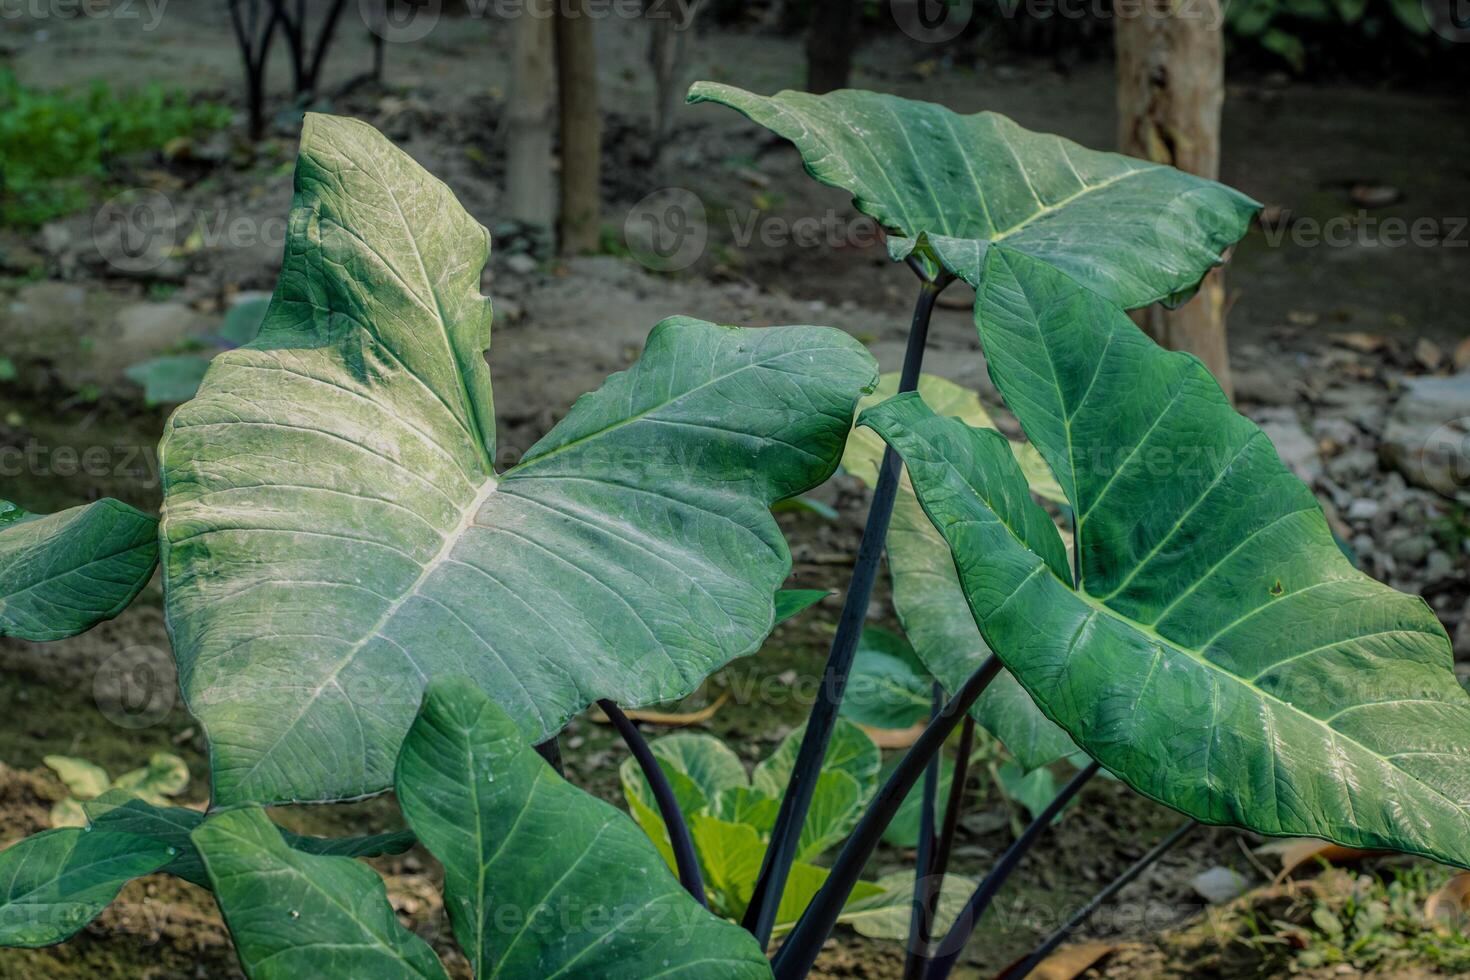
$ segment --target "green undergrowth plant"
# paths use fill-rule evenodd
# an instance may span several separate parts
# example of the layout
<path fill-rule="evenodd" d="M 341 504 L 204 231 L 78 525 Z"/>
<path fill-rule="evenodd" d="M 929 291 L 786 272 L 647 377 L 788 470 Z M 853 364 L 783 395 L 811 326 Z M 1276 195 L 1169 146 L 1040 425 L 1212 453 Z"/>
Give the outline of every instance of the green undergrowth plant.
<path fill-rule="evenodd" d="M 85 802 L 113 792 L 115 797 L 135 797 L 156 806 L 167 806 L 168 798 L 179 796 L 187 789 L 190 779 L 187 763 L 177 756 L 166 752 L 158 752 L 150 756 L 147 765 L 124 773 L 115 780 L 99 765 L 80 758 L 57 755 L 44 756 L 43 763 L 51 769 L 67 788 L 69 795 L 52 806 L 49 822 L 53 828 L 68 827 L 86 827 L 89 823 L 85 809 Z"/>
<path fill-rule="evenodd" d="M 0 944 L 45 945 L 72 935 L 136 875 L 170 872 L 213 891 L 249 977 L 442 977 L 434 951 L 396 919 L 378 875 L 354 858 L 421 843 L 445 868 L 444 907 L 477 977 L 805 977 L 836 924 L 880 906 L 884 934 L 907 933 L 906 976 L 943 980 L 1007 876 L 1099 770 L 1196 821 L 1470 864 L 1470 701 L 1454 679 L 1447 637 L 1424 603 L 1364 577 L 1337 550 L 1318 504 L 1193 357 L 1161 351 L 1131 323 L 1127 310 L 1185 301 L 1245 230 L 1258 205 L 1221 184 L 1028 131 L 993 113 L 970 115 L 868 92 L 761 95 L 700 83 L 691 99 L 727 104 L 793 142 L 813 177 L 848 192 L 919 281 L 903 369 L 882 380 L 868 351 L 840 329 L 796 325 L 748 330 L 675 315 L 655 326 L 638 361 L 583 397 L 529 450 L 498 447 L 489 362 L 492 310 L 479 288 L 490 237 L 437 181 L 362 122 L 307 115 L 281 277 L 257 337 L 214 356 L 195 395 L 170 417 L 160 448 L 165 497 L 161 521 L 107 500 L 44 518 L 11 508 L 0 531 L 0 623 L 8 636 L 57 640 L 119 612 L 159 563 L 181 693 L 209 743 L 208 813 L 108 792 L 83 804 L 91 827 L 54 829 L 0 852 Z M 823 593 L 783 590 L 792 557 L 770 509 L 824 483 L 842 461 L 874 494 L 811 717 L 750 774 L 726 746 L 692 734 L 647 744 L 622 709 L 681 699 Z M 993 761 L 986 739 L 1004 743 L 1013 787 L 1065 757 L 1079 766 L 975 887 L 947 872 L 971 764 Z M 990 376 L 1026 441 L 1004 438 L 975 394 L 920 373 L 936 298 L 958 278 L 976 289 L 974 319 Z M 561 777 L 558 732 L 596 701 L 637 760 L 620 773 L 634 820 Z M 300 837 L 277 828 L 266 807 L 355 800 L 392 789 L 408 826 L 342 842 Z M 847 712 L 924 726 L 887 768 L 842 708 L 861 644 L 861 678 L 882 674 L 901 691 L 898 701 L 857 698 Z M 916 869 L 891 878 L 864 877 L 870 858 L 901 813 L 913 829 Z M 861 640 L 885 550 L 903 637 Z M 1132 876 L 1188 832 L 1188 823 L 1129 869 Z"/>
<path fill-rule="evenodd" d="M 0 68 L 0 216 L 9 225 L 34 226 L 86 206 L 108 187 L 108 162 L 130 154 L 160 150 L 173 139 L 201 137 L 228 124 L 233 112 L 225 105 L 192 99 L 154 85 L 130 92 L 116 93 L 100 79 L 81 90 L 44 89 L 23 85 L 9 69 Z"/>
<path fill-rule="evenodd" d="M 739 757 L 714 735 L 682 732 L 651 741 L 650 747 L 671 786 L 695 848 L 713 911 L 736 922 L 743 917 L 760 871 L 760 865 L 800 741 L 800 732 L 793 732 L 748 774 Z M 881 751 L 857 724 L 841 721 L 828 748 L 790 882 L 776 916 L 777 934 L 791 927 L 824 881 L 827 873 L 818 860 L 846 837 L 879 786 Z M 907 932 L 913 874 L 901 872 L 858 883 L 846 900 L 839 922 L 873 938 L 902 940 Z M 649 781 L 633 759 L 625 760 L 620 769 L 622 790 L 631 813 L 657 847 L 672 870 L 677 868 L 668 830 L 655 805 Z M 954 878 L 942 901 L 941 916 L 952 918 L 966 897 L 965 879 Z"/>
<path fill-rule="evenodd" d="M 223 319 L 217 331 L 211 335 L 191 340 L 180 348 L 131 365 L 124 370 L 125 377 L 143 387 L 145 401 L 149 406 L 183 403 L 195 395 L 215 354 L 249 343 L 258 335 L 269 305 L 267 299 L 249 299 L 232 306 Z"/>

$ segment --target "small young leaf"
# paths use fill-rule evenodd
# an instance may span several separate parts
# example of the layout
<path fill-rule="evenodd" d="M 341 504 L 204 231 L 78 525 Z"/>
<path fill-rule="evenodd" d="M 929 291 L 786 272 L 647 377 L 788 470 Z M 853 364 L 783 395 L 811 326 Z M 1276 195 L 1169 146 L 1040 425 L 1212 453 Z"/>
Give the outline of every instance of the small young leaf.
<path fill-rule="evenodd" d="M 175 755 L 161 752 L 151 756 L 148 766 L 120 775 L 114 784 L 115 788 L 125 790 L 150 802 L 163 806 L 165 797 L 176 796 L 187 788 L 190 778 L 187 762 Z"/>
<path fill-rule="evenodd" d="M 853 662 L 841 707 L 841 714 L 857 724 L 882 729 L 904 729 L 928 718 L 931 710 L 933 681 L 904 639 L 885 630 L 870 627 L 863 630 Z"/>
<path fill-rule="evenodd" d="M 466 678 L 447 678 L 430 682 L 421 711 L 405 739 L 398 763 L 396 789 L 404 814 L 422 842 L 445 867 L 445 900 L 456 935 L 479 978 L 553 976 L 639 980 L 651 976 L 737 979 L 770 977 L 770 966 L 752 937 L 737 926 L 714 917 L 685 893 L 643 833 L 621 812 L 565 782 L 533 751 L 524 734 L 501 708 Z"/>
<path fill-rule="evenodd" d="M 97 916 L 130 879 L 153 872 L 164 866 L 172 855 L 164 844 L 128 834 L 91 832 L 76 828 L 49 830 L 24 839 L 0 852 L 0 946 L 39 947 L 64 941 Z"/>
<path fill-rule="evenodd" d="M 351 858 L 308 855 L 291 848 L 261 809 L 245 808 L 217 813 L 191 833 L 246 974 L 253 980 L 297 980 L 304 977 L 359 977 L 440 980 L 448 977 L 429 945 L 399 924 L 381 879 L 372 869 Z"/>
<path fill-rule="evenodd" d="M 878 772 L 881 765 L 881 754 L 867 734 L 850 721 L 839 718 L 833 730 L 822 766 L 822 771 L 843 770 L 856 781 L 865 801 L 876 790 Z M 769 796 L 780 798 L 785 790 L 805 730 L 799 726 L 788 734 L 769 757 L 756 766 L 751 779 L 751 786 Z"/>
<path fill-rule="evenodd" d="M 901 941 L 909 935 L 914 887 L 914 873 L 907 871 L 887 874 L 871 884 L 872 891 L 866 896 L 853 895 L 839 917 L 837 922 L 849 925 L 860 934 L 868 937 Z M 941 887 L 936 922 L 930 926 L 930 934 L 943 935 L 963 908 L 976 883 L 962 876 L 947 873 Z"/>
<path fill-rule="evenodd" d="M 194 397 L 210 365 L 210 357 L 202 354 L 188 353 L 161 356 L 134 364 L 123 370 L 126 377 L 144 388 L 144 399 L 148 406 L 183 403 Z"/>
<path fill-rule="evenodd" d="M 832 594 L 829 590 L 817 589 L 782 589 L 777 591 L 775 598 L 775 623 L 778 625 L 789 620 Z"/>
<path fill-rule="evenodd" d="M 110 777 L 103 768 L 85 759 L 56 755 L 48 755 L 43 757 L 44 764 L 55 772 L 57 776 L 68 789 L 72 796 L 80 800 L 87 800 L 99 796 L 110 788 L 112 784 Z"/>
<path fill-rule="evenodd" d="M 109 498 L 49 515 L 29 514 L 11 502 L 0 500 L 0 635 L 35 641 L 56 640 L 75 635 L 119 614 L 148 582 L 157 561 L 157 520 L 125 504 Z"/>
<path fill-rule="evenodd" d="M 710 808 L 711 815 L 728 822 L 746 824 L 762 835 L 770 834 L 779 812 L 780 800 L 751 787 L 734 787 L 721 792 Z"/>

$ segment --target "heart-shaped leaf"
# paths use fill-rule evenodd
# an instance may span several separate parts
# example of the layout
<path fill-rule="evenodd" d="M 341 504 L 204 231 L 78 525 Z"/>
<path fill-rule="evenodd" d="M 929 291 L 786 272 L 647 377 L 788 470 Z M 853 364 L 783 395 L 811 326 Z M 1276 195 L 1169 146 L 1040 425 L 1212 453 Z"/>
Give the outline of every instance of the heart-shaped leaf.
<path fill-rule="evenodd" d="M 688 101 L 726 104 L 793 143 L 816 180 L 852 193 L 855 206 L 889 231 L 889 253 L 897 260 L 915 253 L 976 285 L 988 250 L 1000 244 L 1047 262 L 1128 309 L 1162 301 L 1174 304 L 1188 297 L 1222 253 L 1242 236 L 1259 205 L 1230 188 L 1171 168 L 1116 154 L 1091 151 L 1061 137 L 1031 132 L 993 111 L 961 116 L 942 106 L 875 92 L 844 90 L 818 95 L 787 90 L 766 98 L 722 83 L 696 82 Z"/>
<path fill-rule="evenodd" d="M 905 639 L 886 630 L 870 626 L 862 631 L 849 675 L 841 706 L 841 714 L 860 725 L 883 729 L 904 729 L 928 718 L 931 710 L 933 681 Z"/>
<path fill-rule="evenodd" d="M 146 585 L 158 560 L 158 521 L 125 504 L 109 498 L 49 515 L 32 514 L 7 501 L 0 500 L 0 635 L 35 641 L 51 641 L 75 635 L 119 614 Z"/>
<path fill-rule="evenodd" d="M 471 676 L 540 739 L 600 696 L 630 707 L 682 698 L 714 669 L 757 648 L 774 621 L 773 594 L 789 572 L 790 554 L 768 507 L 825 480 L 835 467 L 852 407 L 877 374 L 867 350 L 839 330 L 803 326 L 746 330 L 675 317 L 654 328 L 641 361 L 587 396 L 511 470 L 496 476 L 489 370 L 490 305 L 478 290 L 489 238 L 445 188 L 369 127 L 353 121 L 310 114 L 304 127 L 284 270 L 258 339 L 216 357 L 197 397 L 172 416 L 162 443 L 166 609 L 186 699 L 210 736 L 215 802 L 317 801 L 357 797 L 384 789 L 427 678 Z"/>
<path fill-rule="evenodd" d="M 919 661 L 947 691 L 956 691 L 989 652 L 970 612 L 948 545 L 925 515 L 906 474 L 901 481 L 885 543 L 894 608 Z M 977 722 L 1003 743 L 1024 769 L 1036 769 L 1075 750 L 1065 733 L 1046 718 L 1012 676 L 1003 669 L 979 697 L 970 711 Z M 937 415 L 957 417 L 973 427 L 993 428 L 993 423 L 978 394 L 937 376 L 921 375 L 917 388 L 924 401 Z M 875 487 L 884 444 L 871 429 L 855 426 L 843 455 L 843 469 Z M 1060 487 L 1035 448 L 1028 443 L 1010 442 L 1010 448 L 1025 473 L 1032 492 L 1050 499 L 1062 498 Z M 880 403 L 898 392 L 897 374 L 884 374 L 876 391 L 859 402 L 859 412 Z M 927 718 L 929 698 L 926 684 L 923 714 L 915 714 L 914 721 Z"/>
<path fill-rule="evenodd" d="M 206 888 L 210 886 L 203 862 L 189 835 L 205 821 L 204 813 L 186 807 L 158 805 L 116 789 L 83 804 L 86 820 L 94 831 L 130 834 L 150 839 L 172 849 L 173 857 L 159 870 Z M 402 853 L 412 847 L 416 837 L 408 830 L 342 838 L 327 838 L 297 834 L 283 828 L 276 828 L 288 846 L 308 854 L 350 857 L 368 857 Z"/>
<path fill-rule="evenodd" d="M 856 780 L 866 800 L 876 790 L 878 773 L 881 766 L 881 754 L 868 735 L 852 722 L 839 718 L 833 729 L 823 761 L 822 771 L 842 771 Z M 805 731 L 798 727 L 786 736 L 768 758 L 757 765 L 752 774 L 751 785 L 765 794 L 778 798 L 784 793 Z"/>
<path fill-rule="evenodd" d="M 383 881 L 372 869 L 352 858 L 311 855 L 292 849 L 261 809 L 250 807 L 221 812 L 207 819 L 192 834 L 243 967 L 250 980 L 297 980 L 304 977 L 420 978 L 424 980 L 444 980 L 448 977 L 429 945 L 400 924 L 388 899 Z"/>
<path fill-rule="evenodd" d="M 1470 699 L 1455 680 L 1448 637 L 1423 600 L 1396 592 L 1356 571 L 1336 546 L 1316 499 L 1281 462 L 1265 434 L 1238 415 L 1197 359 L 1157 348 L 1116 307 L 1034 259 L 997 249 L 990 256 L 975 310 L 990 368 L 1001 392 L 1066 489 L 1077 517 L 1081 578 L 1075 590 L 1053 527 L 1025 495 L 1025 482 L 1000 436 L 935 417 L 915 395 L 900 396 L 862 417 L 902 453 L 924 509 L 953 549 L 961 581 L 986 640 L 1052 719 L 1103 765 L 1141 792 L 1207 823 L 1243 826 L 1270 835 L 1313 836 L 1358 848 L 1400 850 L 1470 867 Z"/>
<path fill-rule="evenodd" d="M 66 828 L 41 832 L 0 851 L 0 947 L 38 947 L 58 943 L 71 936 L 99 914 L 130 879 L 151 873 L 166 865 L 173 854 L 166 845 L 129 834 Z"/>
<path fill-rule="evenodd" d="M 479 977 L 642 978 L 656 976 L 703 978 L 769 978 L 771 968 L 750 934 L 711 915 L 684 891 L 644 835 L 623 813 L 563 781 L 536 753 L 508 714 L 466 679 L 454 678 L 431 682 L 420 713 L 404 741 L 395 783 L 399 801 L 414 832 L 445 868 L 445 900 L 457 938 Z"/>

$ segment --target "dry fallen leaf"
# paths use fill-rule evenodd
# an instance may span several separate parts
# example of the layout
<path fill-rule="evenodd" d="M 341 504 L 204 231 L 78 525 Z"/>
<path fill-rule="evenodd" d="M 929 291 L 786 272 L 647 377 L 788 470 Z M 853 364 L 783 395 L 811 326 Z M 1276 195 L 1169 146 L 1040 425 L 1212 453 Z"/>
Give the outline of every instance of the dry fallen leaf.
<path fill-rule="evenodd" d="M 1341 346 L 1363 353 L 1372 353 L 1382 350 L 1387 344 L 1386 337 L 1361 331 L 1349 331 L 1330 335 L 1333 342 Z"/>
<path fill-rule="evenodd" d="M 925 729 L 927 723 L 921 721 L 908 728 L 900 729 L 887 729 L 864 725 L 858 725 L 870 738 L 879 749 L 904 749 L 912 746 Z"/>
<path fill-rule="evenodd" d="M 1440 347 L 1432 341 L 1426 338 L 1420 338 L 1414 348 L 1414 358 L 1426 371 L 1435 372 L 1440 368 L 1446 359 Z"/>
<path fill-rule="evenodd" d="M 1456 372 L 1463 371 L 1470 367 L 1470 337 L 1467 337 L 1457 345 L 1452 356 L 1453 367 Z"/>
<path fill-rule="evenodd" d="M 1450 878 L 1446 884 L 1429 896 L 1424 905 L 1424 916 L 1427 921 L 1434 923 L 1441 920 L 1451 923 L 1459 921 L 1470 908 L 1470 872 L 1461 872 Z"/>
<path fill-rule="evenodd" d="M 1352 863 L 1383 852 L 1360 850 L 1313 838 L 1293 838 L 1273 841 L 1256 849 L 1255 854 L 1277 855 L 1281 863 L 1281 869 L 1275 880 L 1278 884 L 1301 866 L 1310 862 L 1314 865 L 1318 858 L 1331 864 L 1341 864 Z"/>
<path fill-rule="evenodd" d="M 1102 942 L 1090 942 L 1063 947 L 1044 960 L 1025 976 L 1030 980 L 1073 980 L 1106 956 L 1120 948 L 1118 944 Z M 1017 961 L 997 976 L 997 980 L 1010 980 L 1022 961 Z"/>
<path fill-rule="evenodd" d="M 673 727 L 681 727 L 708 721 L 729 700 L 730 692 L 726 691 L 719 696 L 715 702 L 700 710 L 691 712 L 668 712 L 649 709 L 623 709 L 626 716 L 632 720 Z M 594 706 L 588 715 L 595 723 L 606 724 L 610 721 L 602 711 Z"/>

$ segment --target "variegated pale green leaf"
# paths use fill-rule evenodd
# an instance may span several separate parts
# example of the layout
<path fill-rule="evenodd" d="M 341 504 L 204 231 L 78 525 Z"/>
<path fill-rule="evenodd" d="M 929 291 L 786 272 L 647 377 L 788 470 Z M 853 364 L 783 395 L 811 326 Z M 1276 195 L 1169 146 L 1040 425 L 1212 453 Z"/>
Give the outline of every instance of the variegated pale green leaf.
<path fill-rule="evenodd" d="M 109 498 L 49 515 L 32 514 L 7 501 L 0 500 L 0 635 L 35 641 L 56 640 L 75 635 L 119 614 L 146 585 L 158 560 L 158 521 L 125 504 Z"/>
<path fill-rule="evenodd" d="M 398 923 L 381 878 L 372 869 L 352 858 L 304 854 L 290 847 L 262 810 L 251 807 L 224 811 L 209 818 L 192 832 L 192 840 L 202 857 L 213 890 L 245 972 L 253 980 L 300 980 L 307 977 L 370 977 L 376 980 L 444 980 L 448 977 L 429 945 Z"/>
<path fill-rule="evenodd" d="M 631 707 L 682 698 L 714 669 L 757 648 L 774 622 L 773 595 L 790 568 L 789 552 L 768 507 L 825 480 L 835 467 L 854 401 L 875 382 L 875 364 L 862 346 L 838 330 L 804 326 L 746 330 L 675 317 L 654 328 L 641 361 L 587 396 L 509 471 L 496 474 L 489 369 L 490 306 L 479 286 L 489 238 L 446 189 L 369 127 L 349 120 L 310 114 L 304 128 L 283 274 L 257 340 L 216 357 L 197 397 L 172 416 L 162 443 L 166 610 L 186 700 L 208 731 L 215 803 L 332 800 L 382 791 L 428 678 L 470 676 L 541 739 L 598 697 Z"/>
<path fill-rule="evenodd" d="M 1197 359 L 1157 348 L 1113 305 L 1032 258 L 994 249 L 975 308 L 988 363 L 1001 392 L 1068 492 L 1077 517 L 1081 578 L 1074 588 L 1057 539 L 1036 536 L 1046 516 L 1026 498 L 1024 482 L 1000 436 L 933 416 L 914 395 L 895 398 L 862 417 L 901 452 L 925 510 L 953 549 L 961 581 L 985 639 L 1043 708 L 1088 753 L 1139 791 L 1208 823 L 1243 826 L 1265 834 L 1318 837 L 1358 848 L 1400 850 L 1470 867 L 1470 699 L 1456 681 L 1448 638 L 1427 605 L 1358 573 L 1338 549 L 1317 501 L 1279 459 L 1268 437 L 1237 413 Z"/>
<path fill-rule="evenodd" d="M 466 679 L 460 678 L 431 682 L 422 709 L 404 742 L 395 787 L 405 816 L 420 839 L 445 867 L 445 900 L 456 937 L 480 979 L 544 977 L 642 980 L 654 976 L 725 980 L 770 977 L 770 968 L 760 948 L 746 931 L 713 916 L 684 891 L 642 832 L 621 812 L 563 781 L 537 754 L 506 712 Z"/>
<path fill-rule="evenodd" d="M 913 872 L 895 872 L 883 876 L 873 883 L 874 890 L 870 895 L 849 902 L 837 921 L 849 925 L 860 934 L 868 937 L 901 941 L 909 936 L 914 888 Z M 960 875 L 947 874 L 941 886 L 937 914 L 929 930 L 931 934 L 944 935 L 963 908 L 976 883 Z"/>
<path fill-rule="evenodd" d="M 875 92 L 844 90 L 818 95 L 787 90 L 766 98 L 722 83 L 698 82 L 688 100 L 724 103 L 792 142 L 815 179 L 853 194 L 855 206 L 889 231 L 889 253 L 897 260 L 912 254 L 938 263 L 975 286 L 989 249 L 1000 244 L 1048 263 L 1127 308 L 1184 300 L 1223 253 L 1242 236 L 1259 205 L 1234 190 L 1171 168 L 1116 154 L 1093 151 L 1059 137 L 1031 132 L 995 112 L 960 115 L 942 106 Z"/>
<path fill-rule="evenodd" d="M 898 493 L 886 540 L 887 561 L 893 585 L 892 602 L 909 642 L 926 669 L 948 692 L 957 690 L 989 652 L 969 610 L 947 543 L 925 516 L 905 472 Z M 976 721 L 1002 742 L 1022 766 L 1031 770 L 1066 755 L 1075 748 L 1062 730 L 1050 722 L 1008 672 L 1000 672 L 970 710 Z M 937 416 L 954 416 L 975 427 L 993 428 L 992 420 L 976 393 L 937 376 L 921 375 L 917 392 Z M 843 468 L 874 487 L 884 444 L 870 428 L 855 426 L 844 453 Z M 1039 453 L 1028 443 L 1009 442 L 1033 492 L 1052 500 L 1061 497 L 1061 490 Z M 884 374 L 876 391 L 859 402 L 859 412 L 882 402 L 897 392 L 897 374 Z M 914 721 L 927 716 L 927 706 L 921 715 L 915 706 Z"/>

